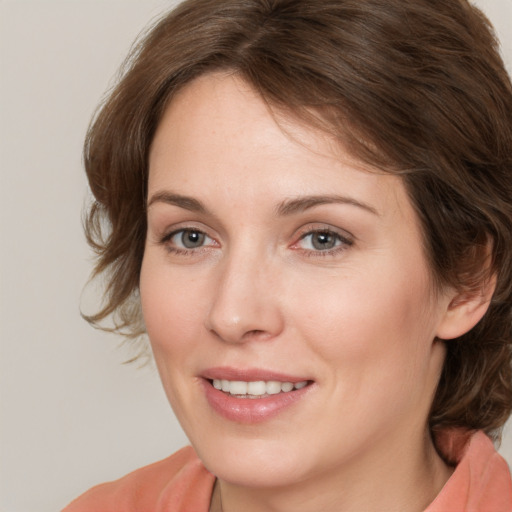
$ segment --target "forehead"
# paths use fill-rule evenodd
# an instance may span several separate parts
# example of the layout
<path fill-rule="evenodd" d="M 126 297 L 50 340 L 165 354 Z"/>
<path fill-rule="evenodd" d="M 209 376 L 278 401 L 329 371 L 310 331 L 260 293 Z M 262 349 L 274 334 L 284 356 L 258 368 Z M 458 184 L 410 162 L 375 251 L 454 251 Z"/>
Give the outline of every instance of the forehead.
<path fill-rule="evenodd" d="M 201 195 L 211 189 L 205 185 L 218 186 L 218 194 L 223 190 L 233 196 L 249 198 L 263 194 L 267 198 L 269 190 L 276 196 L 297 196 L 303 194 L 323 194 L 337 192 L 349 193 L 364 200 L 371 199 L 376 203 L 376 208 L 395 208 L 409 201 L 401 179 L 366 165 L 352 156 L 340 143 L 326 133 L 273 109 L 244 81 L 235 75 L 216 73 L 202 76 L 188 84 L 176 94 L 165 111 L 154 138 L 150 153 L 149 193 L 167 185 L 176 190 L 201 183 L 202 187 L 195 192 Z"/>

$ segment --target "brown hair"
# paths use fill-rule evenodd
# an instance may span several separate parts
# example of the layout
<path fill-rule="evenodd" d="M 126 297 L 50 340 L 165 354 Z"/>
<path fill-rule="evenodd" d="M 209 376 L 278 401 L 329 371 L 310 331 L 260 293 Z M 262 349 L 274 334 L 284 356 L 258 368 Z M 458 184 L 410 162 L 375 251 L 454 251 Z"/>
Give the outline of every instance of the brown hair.
<path fill-rule="evenodd" d="M 512 86 L 499 55 L 491 27 L 481 12 L 462 0 L 187 0 L 157 23 L 137 45 L 127 61 L 122 78 L 99 111 L 90 128 L 85 145 L 85 166 L 95 200 L 86 217 L 86 236 L 98 255 L 95 273 L 107 275 L 105 306 L 88 320 L 96 324 L 113 314 L 117 329 L 135 338 L 144 332 L 137 295 L 146 231 L 146 195 L 149 147 L 163 111 L 178 90 L 199 75 L 216 70 L 232 70 L 253 86 L 270 106 L 329 131 L 362 160 L 388 172 L 401 174 L 423 227 L 426 254 L 437 286 L 450 285 L 473 294 L 491 274 L 497 276 L 496 290 L 485 318 L 467 334 L 447 342 L 447 357 L 429 419 L 432 430 L 456 425 L 497 434 L 512 409 L 511 344 L 512 340 Z"/>

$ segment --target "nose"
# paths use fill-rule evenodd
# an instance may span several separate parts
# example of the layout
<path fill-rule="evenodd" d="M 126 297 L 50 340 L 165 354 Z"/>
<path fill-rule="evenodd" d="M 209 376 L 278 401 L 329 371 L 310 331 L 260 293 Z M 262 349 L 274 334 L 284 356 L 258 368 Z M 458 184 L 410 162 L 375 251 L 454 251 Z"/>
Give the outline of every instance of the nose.
<path fill-rule="evenodd" d="M 269 340 L 279 335 L 283 328 L 284 321 L 281 309 L 279 305 L 279 291 L 276 281 L 276 270 L 270 262 L 252 255 L 243 254 L 233 255 L 218 265 L 222 268 L 217 268 L 218 276 L 216 282 L 217 286 L 212 299 L 211 306 L 206 318 L 205 327 L 217 337 L 228 343 L 242 343 L 252 340 Z"/>

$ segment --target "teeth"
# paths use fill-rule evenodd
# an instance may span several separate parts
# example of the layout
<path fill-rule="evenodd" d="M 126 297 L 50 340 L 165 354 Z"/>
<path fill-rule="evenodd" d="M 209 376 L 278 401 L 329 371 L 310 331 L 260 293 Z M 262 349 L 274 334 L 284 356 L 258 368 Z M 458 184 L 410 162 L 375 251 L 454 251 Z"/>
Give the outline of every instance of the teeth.
<path fill-rule="evenodd" d="M 230 394 L 239 395 L 246 395 L 247 393 L 247 386 L 248 388 L 247 382 L 239 381 L 234 381 L 230 382 L 230 388 L 229 390 Z"/>
<path fill-rule="evenodd" d="M 247 394 L 256 395 L 262 395 L 266 393 L 266 383 L 263 381 L 256 381 L 254 382 L 248 382 L 247 385 Z"/>
<path fill-rule="evenodd" d="M 277 381 L 268 381 L 266 384 L 266 392 L 271 395 L 280 393 L 281 391 L 281 383 Z"/>
<path fill-rule="evenodd" d="M 288 392 L 294 389 L 294 385 L 292 383 L 288 382 L 285 382 L 281 384 L 281 390 L 284 392 Z"/>
<path fill-rule="evenodd" d="M 231 381 L 223 379 L 214 379 L 213 384 L 214 388 L 233 395 L 240 396 L 257 397 L 267 395 L 274 395 L 283 392 L 289 392 L 295 389 L 298 390 L 303 388 L 307 385 L 307 381 L 303 381 L 295 383 L 275 381 L 253 381 L 249 382 L 241 381 Z"/>

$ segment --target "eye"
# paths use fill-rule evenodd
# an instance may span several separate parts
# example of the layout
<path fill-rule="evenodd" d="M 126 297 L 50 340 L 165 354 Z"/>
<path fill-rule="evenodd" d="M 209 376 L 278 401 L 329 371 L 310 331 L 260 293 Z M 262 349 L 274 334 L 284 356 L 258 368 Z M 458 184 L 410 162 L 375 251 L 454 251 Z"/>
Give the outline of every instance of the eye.
<path fill-rule="evenodd" d="M 343 249 L 353 244 L 351 240 L 332 230 L 328 229 L 321 229 L 319 230 L 311 230 L 302 235 L 296 245 L 297 247 L 306 251 L 319 252 L 331 252 Z"/>
<path fill-rule="evenodd" d="M 303 244 L 303 248 L 313 250 L 328 250 L 333 248 L 340 243 L 339 237 L 334 233 L 326 231 L 317 231 L 306 235 L 302 238 Z"/>
<path fill-rule="evenodd" d="M 169 245 L 171 248 L 181 250 L 191 250 L 200 248 L 204 246 L 210 245 L 214 242 L 212 238 L 207 235 L 203 232 L 199 230 L 191 228 L 185 228 L 171 233 L 164 238 L 163 242 Z"/>

